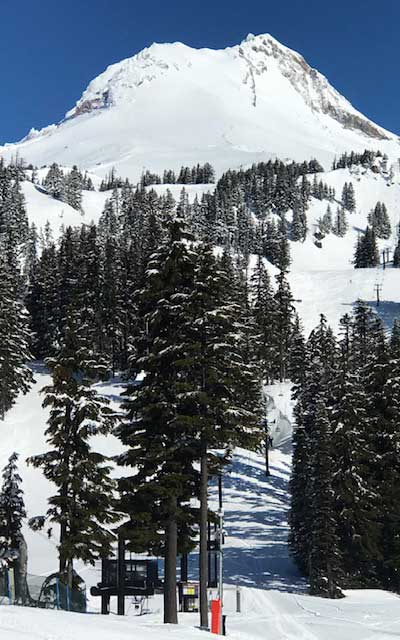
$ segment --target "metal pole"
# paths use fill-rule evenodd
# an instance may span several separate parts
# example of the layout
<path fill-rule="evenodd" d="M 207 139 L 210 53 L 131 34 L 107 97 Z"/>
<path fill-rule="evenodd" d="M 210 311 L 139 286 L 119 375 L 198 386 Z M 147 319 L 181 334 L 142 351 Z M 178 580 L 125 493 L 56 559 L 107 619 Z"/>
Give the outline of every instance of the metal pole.
<path fill-rule="evenodd" d="M 376 306 L 379 306 L 380 304 L 380 294 L 382 286 L 382 285 L 377 284 L 376 286 L 375 284 L 376 298 L 377 298 L 376 302 Z"/>
<path fill-rule="evenodd" d="M 265 475 L 268 476 L 270 475 L 269 464 L 269 438 L 268 421 L 266 417 L 264 425 L 265 427 Z"/>
<path fill-rule="evenodd" d="M 241 595 L 240 586 L 238 585 L 236 585 L 236 612 L 239 613 L 241 612 Z"/>
<path fill-rule="evenodd" d="M 212 586 L 211 585 L 212 580 L 211 579 L 212 575 L 211 558 L 211 523 L 209 519 L 208 521 L 207 536 L 207 545 L 208 567 L 208 587 Z"/>
<path fill-rule="evenodd" d="M 222 472 L 220 471 L 218 478 L 218 486 L 219 504 L 219 509 L 221 512 L 222 508 Z"/>
<path fill-rule="evenodd" d="M 125 581 L 125 541 L 120 533 L 118 537 L 118 548 L 117 571 L 117 585 L 118 589 L 117 602 L 117 615 L 125 615 L 125 597 L 124 593 Z"/>
<path fill-rule="evenodd" d="M 219 560 L 220 558 L 219 567 L 219 580 L 218 589 L 220 604 L 220 632 L 222 635 L 223 625 L 223 512 L 222 507 L 219 511 Z"/>

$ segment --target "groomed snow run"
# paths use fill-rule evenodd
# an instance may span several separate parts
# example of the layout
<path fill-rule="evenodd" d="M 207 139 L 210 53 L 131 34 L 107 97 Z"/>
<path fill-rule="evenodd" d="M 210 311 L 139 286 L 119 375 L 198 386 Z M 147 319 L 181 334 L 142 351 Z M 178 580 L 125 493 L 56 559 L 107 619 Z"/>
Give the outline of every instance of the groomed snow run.
<path fill-rule="evenodd" d="M 303 595 L 244 588 L 242 592 L 242 614 L 234 613 L 234 591 L 227 592 L 227 635 L 234 640 L 384 640 L 400 637 L 399 598 L 393 594 L 373 590 L 348 592 L 345 600 L 331 601 Z M 9 640 L 125 640 L 131 639 L 144 640 L 195 640 L 206 637 L 197 627 L 198 614 L 180 614 L 179 626 L 163 625 L 161 610 L 141 616 L 131 615 L 120 618 L 113 614 L 105 616 L 3 606 L 0 610 L 0 637 Z"/>

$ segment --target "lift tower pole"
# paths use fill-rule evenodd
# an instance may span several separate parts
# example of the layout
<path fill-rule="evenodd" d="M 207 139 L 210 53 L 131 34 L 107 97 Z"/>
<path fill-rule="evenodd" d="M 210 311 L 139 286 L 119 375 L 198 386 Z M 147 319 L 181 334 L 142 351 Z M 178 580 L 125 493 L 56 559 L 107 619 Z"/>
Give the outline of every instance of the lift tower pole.
<path fill-rule="evenodd" d="M 379 307 L 380 303 L 380 294 L 382 291 L 382 285 L 378 284 L 375 285 L 376 299 L 376 306 Z"/>

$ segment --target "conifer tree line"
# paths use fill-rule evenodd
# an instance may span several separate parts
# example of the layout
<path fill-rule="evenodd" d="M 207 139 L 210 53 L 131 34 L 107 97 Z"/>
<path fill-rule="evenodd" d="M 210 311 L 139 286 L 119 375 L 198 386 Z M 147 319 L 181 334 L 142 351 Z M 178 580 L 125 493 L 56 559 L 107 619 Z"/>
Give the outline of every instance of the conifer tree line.
<path fill-rule="evenodd" d="M 203 241 L 221 245 L 247 256 L 251 253 L 261 254 L 277 266 L 282 259 L 282 253 L 288 253 L 288 239 L 295 241 L 304 241 L 308 233 L 307 212 L 311 196 L 328 202 L 327 214 L 319 222 L 319 239 L 331 232 L 339 236 L 344 236 L 348 226 L 346 214 L 355 211 L 356 206 L 353 185 L 345 183 L 341 200 L 336 199 L 335 190 L 317 179 L 317 173 L 323 170 L 316 160 L 287 164 L 276 160 L 251 166 L 248 170 L 228 171 L 217 181 L 214 193 L 205 193 L 190 203 L 186 192 L 182 190 L 178 205 L 180 215 L 185 218 L 195 236 Z M 124 217 L 129 210 L 141 207 L 145 216 L 149 210 L 160 219 L 175 204 L 169 191 L 164 197 L 158 197 L 148 185 L 162 182 L 161 177 L 146 171 L 137 187 L 117 176 L 112 168 L 110 174 L 101 182 L 100 191 L 111 191 L 111 197 L 107 200 L 104 216 L 114 216 L 125 224 L 131 224 Z M 43 182 L 43 186 L 53 197 L 63 200 L 78 210 L 82 210 L 82 189 L 94 189 L 91 179 L 75 167 L 66 175 L 54 162 Z M 163 181 L 187 183 L 195 181 L 212 182 L 214 173 L 212 167 L 207 163 L 192 168 L 184 167 L 176 179 L 173 171 L 165 170 Z M 19 168 L 22 180 L 25 173 L 21 162 Z M 285 217 L 291 209 L 292 213 L 291 222 Z M 385 221 L 377 222 L 378 227 L 383 227 Z M 314 175 L 312 182 L 306 175 Z M 336 212 L 331 209 L 337 203 Z M 33 170 L 31 179 L 36 180 Z"/>
<path fill-rule="evenodd" d="M 165 221 L 175 209 L 197 240 L 212 245 L 221 245 L 225 250 L 242 256 L 242 270 L 246 270 L 250 254 L 254 253 L 266 258 L 284 273 L 290 265 L 289 239 L 303 241 L 307 233 L 307 207 L 316 182 L 310 182 L 305 172 L 312 172 L 315 177 L 322 168 L 316 161 L 286 164 L 276 160 L 256 165 L 246 170 L 226 172 L 217 183 L 214 194 L 207 193 L 190 203 L 184 187 L 177 204 L 169 191 L 161 197 L 151 188 L 133 187 L 128 180 L 119 182 L 113 169 L 106 180 L 121 187 L 112 189 L 98 224 L 65 229 L 56 244 L 52 238 L 50 224 L 39 232 L 33 224 L 29 229 L 21 183 L 27 177 L 22 161 L 7 165 L 0 163 L 0 241 L 3 251 L 3 268 L 8 273 L 2 280 L 2 288 L 8 287 L 8 301 L 13 300 L 15 331 L 24 338 L 13 345 L 8 341 L 8 351 L 4 358 L 4 368 L 8 358 L 14 358 L 15 365 L 24 361 L 29 345 L 35 358 L 52 356 L 59 346 L 64 331 L 67 309 L 72 308 L 79 314 L 94 347 L 107 361 L 112 371 L 126 370 L 133 336 L 137 325 L 136 311 L 130 303 L 134 291 L 143 286 L 147 262 L 151 254 L 165 237 Z M 387 212 L 383 203 L 378 203 L 371 215 L 372 227 L 360 238 L 355 257 L 355 267 L 374 266 L 379 262 L 375 240 L 377 233 L 387 234 Z M 334 193 L 327 191 L 327 213 L 320 222 L 320 239 L 329 231 L 339 236 L 345 235 L 348 225 L 345 208 L 350 211 L 355 208 L 354 191 L 350 182 L 344 186 L 341 205 L 334 214 L 331 207 Z M 64 178 L 75 177 L 82 187 L 91 188 L 87 178 L 75 167 L 66 177 L 55 163 L 45 178 L 46 187 L 56 197 L 63 197 L 61 187 Z M 10 407 L 19 388 L 26 388 L 23 366 L 20 378 L 12 385 L 8 376 L 2 402 L 3 412 Z M 28 307 L 33 338 L 29 339 L 23 304 Z M 270 361 L 271 379 L 278 376 L 279 366 Z M 285 217 L 290 207 L 293 212 L 291 223 Z"/>
<path fill-rule="evenodd" d="M 22 171 L 19 165 L 7 166 L 0 160 L 0 420 L 13 404 L 20 391 L 26 392 L 30 386 L 32 375 L 26 364 L 31 357 L 29 351 L 30 339 L 29 322 L 23 303 L 27 281 L 26 277 L 27 259 L 31 234 L 28 224 L 24 198 L 21 188 Z"/>
<path fill-rule="evenodd" d="M 164 170 L 162 177 L 159 175 L 148 170 L 143 173 L 140 180 L 140 185 L 143 187 L 159 184 L 210 184 L 215 182 L 215 174 L 214 169 L 210 163 L 207 162 L 203 165 L 198 164 L 192 167 L 182 166 L 179 172 L 177 174 L 174 170 L 168 169 Z"/>
<path fill-rule="evenodd" d="M 395 321 L 390 337 L 379 318 L 363 302 L 358 302 L 352 316 L 346 314 L 340 321 L 340 336 L 336 339 L 323 316 L 307 341 L 299 345 L 299 359 L 294 378 L 295 418 L 293 468 L 291 481 L 290 550 L 300 569 L 308 576 L 313 594 L 340 598 L 344 588 L 382 588 L 398 592 L 400 588 L 399 539 L 398 523 L 400 518 L 399 483 L 400 456 L 398 423 L 399 411 L 400 324 Z"/>
<path fill-rule="evenodd" d="M 153 192 L 141 191 L 133 197 L 134 205 L 124 214 L 124 202 L 118 193 L 107 203 L 98 225 L 92 224 L 74 228 L 67 227 L 56 244 L 48 232 L 37 244 L 43 246 L 32 253 L 32 259 L 29 264 L 25 301 L 29 313 L 31 336 L 31 350 L 35 358 L 42 359 L 57 353 L 65 329 L 68 313 L 74 312 L 93 349 L 106 359 L 110 372 L 126 370 L 140 319 L 134 293 L 145 285 L 148 260 L 157 248 L 167 237 L 164 217 L 172 214 L 175 204 L 168 196 L 160 200 Z M 277 246 L 276 261 L 281 273 L 274 284 L 259 255 L 246 295 L 241 298 L 244 309 L 254 297 L 257 308 L 257 320 L 267 355 L 260 352 L 260 362 L 264 362 L 264 378 L 271 380 L 281 378 L 282 356 L 276 355 L 282 333 L 294 324 L 294 307 L 286 276 L 290 261 L 287 239 Z M 238 258 L 230 263 L 230 278 L 241 280 L 243 288 L 250 272 L 248 254 L 238 254 Z M 285 328 L 281 329 L 282 313 L 284 318 Z M 227 248 L 224 254 L 228 260 L 230 252 Z M 161 205 L 165 213 L 158 212 Z"/>
<path fill-rule="evenodd" d="M 262 247 L 255 241 L 253 221 L 247 208 L 240 206 L 235 224 L 228 233 L 218 221 L 214 196 L 208 194 L 190 205 L 184 190 L 177 204 L 169 192 L 160 198 L 152 189 L 134 188 L 126 181 L 121 189 L 114 189 L 106 203 L 98 225 L 65 228 L 57 242 L 53 240 L 49 223 L 40 234 L 33 224 L 29 229 L 21 184 L 25 172 L 22 163 L 7 166 L 2 162 L 0 176 L 2 222 L 0 240 L 2 250 L 1 271 L 1 304 L 4 308 L 0 329 L 5 337 L 1 349 L 1 416 L 11 406 L 19 390 L 26 391 L 29 386 L 31 375 L 25 364 L 29 357 L 29 347 L 34 358 L 46 358 L 57 352 L 63 338 L 68 309 L 80 316 L 80 321 L 95 350 L 105 358 L 111 371 L 126 370 L 130 351 L 137 326 L 137 316 L 132 293 L 144 285 L 147 260 L 165 237 L 165 221 L 175 209 L 197 240 L 214 245 L 225 238 L 225 251 L 242 255 L 241 272 L 246 272 L 250 252 L 258 248 L 259 255 L 268 257 L 285 273 L 290 263 L 287 223 L 280 217 L 277 225 L 272 221 L 266 221 Z M 280 364 L 270 363 L 270 379 L 278 375 Z M 220 185 L 218 200 L 227 195 Z M 218 216 L 222 215 L 223 207 L 218 206 Z M 29 318 L 25 313 L 24 304 L 29 312 Z"/>
<path fill-rule="evenodd" d="M 116 534 L 114 523 L 124 521 L 118 532 L 125 537 L 131 550 L 165 556 L 164 614 L 166 622 L 177 622 L 176 583 L 176 555 L 192 550 L 200 534 L 201 625 L 208 626 L 207 567 L 208 479 L 228 464 L 235 446 L 258 449 L 263 439 L 261 380 L 287 377 L 293 365 L 294 346 L 300 339 L 301 331 L 284 269 L 280 271 L 273 287 L 260 255 L 249 283 L 247 262 L 240 256 L 235 259 L 226 251 L 218 258 L 210 244 L 195 242 L 185 220 L 170 211 L 160 228 L 155 226 L 145 242 L 147 262 L 136 271 L 132 262 L 130 298 L 123 300 L 124 308 L 118 313 L 119 296 L 125 285 L 119 286 L 117 271 L 111 283 L 118 289 L 107 312 L 111 322 L 117 315 L 116 336 L 127 334 L 127 353 L 116 363 L 111 343 L 104 342 L 104 332 L 98 316 L 96 282 L 103 282 L 102 260 L 107 258 L 101 245 L 96 253 L 96 226 L 66 231 L 57 250 L 52 244 L 50 254 L 45 249 L 38 264 L 46 265 L 50 256 L 62 269 L 55 279 L 49 278 L 46 294 L 46 326 L 56 330 L 52 340 L 47 332 L 39 343 L 44 357 L 49 351 L 54 354 L 45 360 L 54 382 L 43 390 L 45 406 L 51 409 L 46 433 L 50 451 L 30 458 L 58 488 L 50 499 L 48 512 L 30 523 L 35 528 L 60 524 L 60 571 L 69 585 L 74 586 L 74 561 L 79 558 L 89 563 L 109 553 Z M 128 385 L 120 414 L 113 413 L 93 385 L 113 367 L 119 368 L 125 362 Z M 90 436 L 109 432 L 112 428 L 126 449 L 115 462 L 128 470 L 116 486 L 110 478 L 108 461 L 90 448 Z M 60 296 L 64 317 L 56 319 L 49 314 L 54 308 L 51 286 L 63 282 L 55 296 Z M 113 237 L 115 249 L 108 264 L 113 265 L 128 241 L 123 233 L 121 239 Z M 107 227 L 99 226 L 99 238 L 103 232 L 107 247 Z M 39 319 L 42 305 L 36 297 Z M 193 498 L 200 502 L 199 508 L 193 508 Z M 158 242 L 153 230 L 160 230 Z M 81 288 L 94 297 L 79 293 Z M 130 313 L 129 326 L 123 322 Z"/>
<path fill-rule="evenodd" d="M 132 549 L 152 551 L 165 556 L 165 617 L 168 622 L 176 621 L 176 556 L 192 549 L 200 532 L 202 625 L 207 625 L 207 523 L 210 516 L 207 497 L 208 478 L 228 463 L 235 445 L 254 449 L 261 445 L 261 381 L 289 376 L 293 346 L 301 333 L 287 279 L 289 256 L 284 244 L 276 258 L 280 269 L 275 283 L 271 282 L 261 254 L 249 282 L 248 254 L 234 252 L 229 244 L 218 258 L 211 243 L 213 233 L 195 236 L 186 194 L 176 204 L 169 193 L 160 198 L 154 191 L 125 185 L 113 191 L 98 224 L 64 229 L 55 243 L 48 225 L 40 236 L 33 227 L 24 248 L 23 266 L 19 257 L 4 263 L 4 276 L 0 280 L 0 304 L 4 304 L 4 342 L 13 357 L 1 373 L 1 382 L 10 386 L 10 400 L 3 392 L 5 412 L 20 391 L 27 391 L 32 376 L 26 365 L 29 345 L 35 358 L 45 359 L 53 380 L 43 391 L 43 405 L 51 411 L 46 432 L 48 450 L 29 459 L 56 486 L 45 514 L 31 518 L 32 528 L 59 526 L 59 572 L 72 588 L 76 582 L 74 560 L 92 561 L 110 554 L 115 539 L 117 522 L 125 521 L 122 531 Z M 92 435 L 116 432 L 127 449 L 116 461 L 130 472 L 116 484 L 110 477 L 110 461 L 92 449 Z M 121 370 L 130 384 L 121 413 L 112 411 L 94 384 Z M 18 340 L 11 341 L 13 316 Z M 139 370 L 147 374 L 139 384 L 135 381 Z M 24 302 L 29 311 L 29 329 L 23 307 Z M 193 508 L 194 497 L 201 503 L 198 509 Z M 210 453 L 219 449 L 221 457 Z"/>
<path fill-rule="evenodd" d="M 59 167 L 57 163 L 53 163 L 48 172 L 42 181 L 42 185 L 51 196 L 56 199 L 61 200 L 75 209 L 82 210 L 82 191 L 87 190 L 92 191 L 94 188 L 91 178 L 86 173 L 84 174 L 75 166 L 72 167 L 71 171 L 66 173 Z M 31 181 L 35 182 L 35 176 L 33 173 Z"/>
<path fill-rule="evenodd" d="M 363 153 L 359 153 L 352 151 L 349 153 L 345 152 L 337 159 L 335 158 L 332 164 L 332 170 L 350 168 L 354 166 L 360 165 L 366 168 L 370 168 L 374 163 L 377 158 L 387 159 L 387 155 L 381 153 L 383 152 L 365 149 Z"/>

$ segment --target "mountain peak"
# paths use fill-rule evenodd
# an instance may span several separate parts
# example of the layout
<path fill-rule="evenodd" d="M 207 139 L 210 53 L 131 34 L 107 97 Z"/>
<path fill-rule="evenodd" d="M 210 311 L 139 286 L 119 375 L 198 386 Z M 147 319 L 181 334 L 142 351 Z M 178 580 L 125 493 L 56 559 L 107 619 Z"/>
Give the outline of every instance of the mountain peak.
<path fill-rule="evenodd" d="M 209 64 L 221 57 L 236 58 L 244 69 L 244 83 L 250 87 L 252 105 L 257 107 L 257 83 L 269 83 L 270 67 L 274 67 L 286 78 L 312 111 L 329 116 L 346 128 L 358 130 L 370 138 L 381 140 L 389 139 L 386 132 L 367 119 L 333 88 L 325 77 L 307 63 L 302 55 L 282 44 L 268 33 L 258 35 L 248 34 L 241 44 L 221 50 L 196 49 L 179 42 L 166 44 L 154 43 L 133 56 L 110 66 L 91 82 L 74 108 L 66 114 L 66 119 L 119 104 L 133 103 L 138 90 L 144 85 L 167 75 L 171 77 L 172 84 L 176 73 L 192 68 L 195 75 L 198 66 L 202 67 L 205 59 Z"/>
<path fill-rule="evenodd" d="M 111 65 L 91 82 L 62 122 L 31 133 L 23 142 L 3 148 L 3 155 L 19 154 L 32 164 L 43 165 L 56 161 L 67 166 L 74 164 L 103 173 L 113 165 L 125 176 L 140 175 L 144 168 L 161 171 L 165 168 L 206 161 L 213 163 L 217 171 L 266 160 L 272 157 L 291 160 L 305 160 L 316 156 L 323 165 L 345 151 L 381 150 L 397 159 L 399 155 L 399 138 L 372 122 L 352 106 L 317 70 L 313 69 L 301 55 L 282 44 L 269 34 L 248 35 L 240 44 L 220 50 L 190 47 L 180 42 L 162 44 L 154 43 L 131 57 Z"/>

